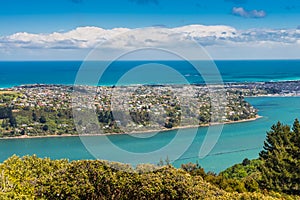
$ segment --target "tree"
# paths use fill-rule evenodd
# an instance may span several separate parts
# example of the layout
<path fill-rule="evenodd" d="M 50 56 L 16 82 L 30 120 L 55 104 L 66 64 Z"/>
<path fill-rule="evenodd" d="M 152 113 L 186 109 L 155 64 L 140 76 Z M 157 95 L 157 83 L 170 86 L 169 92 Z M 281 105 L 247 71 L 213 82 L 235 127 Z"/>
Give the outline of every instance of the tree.
<path fill-rule="evenodd" d="M 262 165 L 259 167 L 262 177 L 260 184 L 263 189 L 267 189 L 290 194 L 300 194 L 299 188 L 300 184 L 299 161 L 299 145 L 297 148 L 297 140 L 299 143 L 299 132 L 300 128 L 299 121 L 295 120 L 292 131 L 291 132 L 290 127 L 279 122 L 271 127 L 271 131 L 267 132 L 266 140 L 264 143 L 264 150 L 260 152 L 259 156 L 262 161 Z"/>
<path fill-rule="evenodd" d="M 41 124 L 42 123 L 46 123 L 47 120 L 46 120 L 45 116 L 41 116 L 39 120 Z"/>
<path fill-rule="evenodd" d="M 204 176 L 206 175 L 204 169 L 202 168 L 201 167 L 198 163 L 198 161 L 195 165 L 195 163 L 188 162 L 190 163 L 182 164 L 181 163 L 181 168 L 185 171 L 191 174 L 192 175 L 198 175 L 202 177 L 206 177 Z"/>
<path fill-rule="evenodd" d="M 250 164 L 250 160 L 247 158 L 246 158 L 242 161 L 242 165 L 245 166 L 249 165 Z"/>
<path fill-rule="evenodd" d="M 292 161 L 294 162 L 291 162 L 291 171 L 296 172 L 292 178 L 293 183 L 292 186 L 293 193 L 298 194 L 300 193 L 300 168 L 299 170 L 300 162 L 300 124 L 297 118 L 294 122 L 292 130 L 293 130 L 293 134 L 291 139 L 291 143 L 293 144 L 291 149 Z"/>
<path fill-rule="evenodd" d="M 35 112 L 32 112 L 32 117 L 33 121 L 37 121 L 37 116 Z"/>
<path fill-rule="evenodd" d="M 48 125 L 45 125 L 42 127 L 43 131 L 48 131 L 49 128 Z"/>
<path fill-rule="evenodd" d="M 25 130 L 23 128 L 20 133 L 21 135 L 25 135 Z"/>
<path fill-rule="evenodd" d="M 173 123 L 169 121 L 170 122 L 166 122 L 164 126 L 166 128 L 172 128 L 173 127 Z"/>
<path fill-rule="evenodd" d="M 10 115 L 9 118 L 9 122 L 12 127 L 16 127 L 17 126 L 17 122 L 15 117 L 12 115 Z"/>

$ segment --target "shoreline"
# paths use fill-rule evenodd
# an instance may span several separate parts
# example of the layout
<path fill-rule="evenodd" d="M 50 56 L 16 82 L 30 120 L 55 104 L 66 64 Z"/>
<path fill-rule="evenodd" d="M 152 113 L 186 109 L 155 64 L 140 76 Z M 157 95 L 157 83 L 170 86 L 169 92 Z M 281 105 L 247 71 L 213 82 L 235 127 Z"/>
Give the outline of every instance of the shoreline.
<path fill-rule="evenodd" d="M 80 86 L 70 82 L 72 83 L 35 83 L 17 84 L 12 84 L 4 85 L 0 86 L 0 90 L 7 90 L 20 87 L 33 86 L 51 85 L 54 86 Z M 294 79 L 290 79 L 282 80 L 281 79 L 275 80 L 266 80 L 248 81 L 240 81 L 242 82 L 236 81 L 238 82 L 232 81 L 225 81 L 224 80 L 223 85 L 232 84 L 244 84 L 255 83 L 259 84 L 264 83 L 279 83 L 300 82 L 300 79 L 298 78 Z M 85 85 L 87 86 L 106 87 L 110 87 L 115 85 L 111 84 L 108 84 L 106 85 Z M 205 82 L 201 83 L 193 83 L 187 85 L 205 85 Z M 157 85 L 158 84 L 145 84 L 151 86 Z M 179 83 L 174 85 L 185 85 L 187 84 L 182 84 Z M 140 85 L 138 84 L 133 84 L 136 85 Z M 125 85 L 123 86 L 127 86 L 129 85 Z"/>
<path fill-rule="evenodd" d="M 28 135 L 9 137 L 1 137 L 0 140 L 7 140 L 20 139 L 24 139 L 53 138 L 75 137 L 80 137 L 99 136 L 103 136 L 122 135 L 129 135 L 142 134 L 146 134 L 158 132 L 164 132 L 176 130 L 187 129 L 206 127 L 218 125 L 234 124 L 241 123 L 249 122 L 257 120 L 263 117 L 263 116 L 256 115 L 256 116 L 252 118 L 235 121 L 231 121 L 220 123 L 215 123 L 200 125 L 190 125 L 175 127 L 168 129 L 155 130 L 135 131 L 128 133 L 114 133 L 94 134 L 84 134 L 86 135 L 78 134 L 74 134 L 50 135 L 46 135 L 28 136 Z"/>
<path fill-rule="evenodd" d="M 246 98 L 252 98 L 267 97 L 273 98 L 280 97 L 300 97 L 300 94 L 285 95 L 273 94 L 269 94 L 271 95 L 263 95 L 249 96 L 243 96 Z"/>

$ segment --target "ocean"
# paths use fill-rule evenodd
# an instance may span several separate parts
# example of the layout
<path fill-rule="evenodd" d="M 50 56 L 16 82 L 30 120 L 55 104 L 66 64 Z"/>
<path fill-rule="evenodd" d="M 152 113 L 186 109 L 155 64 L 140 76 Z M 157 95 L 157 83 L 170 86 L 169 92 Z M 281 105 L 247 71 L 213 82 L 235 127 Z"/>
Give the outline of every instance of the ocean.
<path fill-rule="evenodd" d="M 73 85 L 76 79 L 77 73 L 83 62 L 79 61 L 42 61 L 10 62 L 2 62 L 0 64 L 0 88 L 4 88 L 26 84 L 64 84 Z M 241 61 L 215 61 L 217 67 L 224 82 L 251 82 L 274 81 L 300 80 L 300 60 L 245 60 Z M 116 62 L 113 62 L 107 69 L 100 80 L 96 85 L 114 85 L 124 74 L 138 66 L 154 63 L 153 61 L 120 61 Z M 181 61 L 154 61 L 160 65 L 153 65 L 153 70 L 154 76 L 162 73 L 161 65 L 168 66 L 175 70 L 190 83 L 204 83 L 203 79 L 199 73 L 187 62 Z M 147 78 L 143 77 L 129 84 L 157 84 L 157 80 L 153 80 L 149 79 L 149 82 L 146 82 Z M 104 66 L 103 62 L 93 62 L 89 61 L 90 70 L 95 71 Z M 180 78 L 173 77 L 170 75 L 169 79 L 175 78 L 173 84 L 182 83 Z M 90 84 L 88 79 L 86 84 Z M 167 69 L 165 73 L 169 72 Z"/>

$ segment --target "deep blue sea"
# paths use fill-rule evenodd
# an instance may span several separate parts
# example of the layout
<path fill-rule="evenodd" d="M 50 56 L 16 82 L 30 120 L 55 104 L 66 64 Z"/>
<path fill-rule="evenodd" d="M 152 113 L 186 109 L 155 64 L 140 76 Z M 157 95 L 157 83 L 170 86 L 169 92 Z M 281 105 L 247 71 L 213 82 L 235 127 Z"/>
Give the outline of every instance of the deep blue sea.
<path fill-rule="evenodd" d="M 83 62 L 79 61 L 38 61 L 32 62 L 28 61 L 26 62 L 0 62 L 0 88 L 10 87 L 25 84 L 67 84 L 71 85 L 74 84 L 77 74 Z M 300 80 L 300 60 L 254 60 L 250 61 L 214 61 L 224 82 L 246 82 L 269 81 L 296 80 Z M 122 61 L 114 62 L 109 65 L 103 62 L 90 62 L 85 62 L 85 64 L 89 66 L 89 73 L 92 74 L 102 68 L 107 68 L 101 77 L 100 81 L 96 84 L 101 85 L 113 85 L 125 74 L 138 66 L 148 64 L 153 65 L 151 69 L 152 75 L 153 77 L 157 77 L 161 74 L 159 80 L 148 78 L 149 73 L 145 71 L 145 77 L 137 76 L 140 78 L 129 83 L 154 84 L 160 83 L 161 79 L 166 78 L 165 74 L 167 74 L 169 79 L 174 81 L 173 84 L 181 83 L 182 80 L 170 74 L 168 70 L 162 70 L 161 65 L 168 66 L 174 71 L 176 71 L 190 83 L 203 83 L 203 79 L 199 73 L 188 62 L 180 61 Z M 95 85 L 87 76 L 86 83 Z M 136 73 L 143 73 L 142 69 L 141 71 Z M 204 73 L 209 75 L 209 71 Z M 152 63 L 158 63 L 155 65 Z"/>

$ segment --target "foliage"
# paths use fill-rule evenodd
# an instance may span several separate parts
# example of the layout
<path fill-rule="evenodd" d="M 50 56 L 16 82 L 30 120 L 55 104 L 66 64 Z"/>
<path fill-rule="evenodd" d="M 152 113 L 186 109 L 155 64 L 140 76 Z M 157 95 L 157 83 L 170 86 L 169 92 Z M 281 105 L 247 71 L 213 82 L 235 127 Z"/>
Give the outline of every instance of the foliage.
<path fill-rule="evenodd" d="M 259 169 L 262 175 L 262 179 L 260 182 L 262 188 L 275 191 L 282 192 L 289 194 L 300 194 L 300 173 L 299 169 L 300 163 L 300 144 L 300 125 L 297 119 L 294 122 L 292 130 L 291 131 L 290 127 L 279 122 L 271 127 L 271 130 L 267 133 L 267 137 L 264 146 L 264 150 L 260 152 L 260 159 L 264 162 Z"/>
<path fill-rule="evenodd" d="M 218 175 L 211 172 L 205 173 L 204 169 L 198 164 L 189 163 L 181 165 L 181 168 L 188 172 L 194 176 L 201 176 L 206 181 L 215 185 L 228 192 L 253 192 L 260 191 L 257 180 L 258 179 L 257 175 L 257 161 L 255 160 L 249 162 L 253 162 L 248 166 L 244 166 L 240 164 L 235 165 L 222 172 Z"/>
<path fill-rule="evenodd" d="M 262 163 L 262 161 L 258 159 L 250 160 L 246 158 L 245 158 L 241 164 L 237 164 L 231 167 L 220 173 L 220 175 L 224 176 L 226 178 L 231 178 L 235 179 L 240 180 L 254 173 L 256 173 L 258 172 L 258 168 Z"/>
<path fill-rule="evenodd" d="M 193 175 L 201 175 L 205 181 L 209 182 L 217 186 L 226 191 L 230 192 L 234 191 L 239 192 L 267 192 L 265 191 L 284 193 L 292 195 L 300 195 L 300 173 L 299 169 L 300 163 L 300 124 L 297 118 L 294 122 L 292 129 L 290 127 L 279 122 L 273 125 L 267 135 L 266 141 L 264 143 L 264 150 L 260 152 L 259 159 L 254 160 L 244 159 L 241 164 L 237 164 L 225 170 L 218 175 L 211 173 L 206 173 L 198 166 L 190 164 L 186 164 L 182 166 L 183 169 Z"/>
<path fill-rule="evenodd" d="M 0 119 L 2 119 L 9 118 L 12 114 L 12 109 L 8 107 L 6 107 L 0 106 Z"/>
<path fill-rule="evenodd" d="M 245 193 L 227 192 L 207 182 L 200 176 L 196 175 L 192 176 L 187 172 L 181 169 L 176 169 L 169 165 L 149 172 L 143 173 L 142 171 L 136 172 L 131 166 L 119 163 L 110 163 L 106 161 L 94 160 L 86 160 L 69 162 L 66 160 L 51 160 L 47 158 L 43 159 L 32 156 L 19 157 L 13 156 L 0 165 L 0 193 L 1 199 L 101 199 L 275 199 L 282 198 L 281 194 L 276 194 L 278 198 L 265 195 L 258 193 Z M 148 164 L 145 168 L 149 168 Z M 139 169 L 144 168 L 140 166 Z M 154 169 L 152 165 L 150 168 Z"/>

